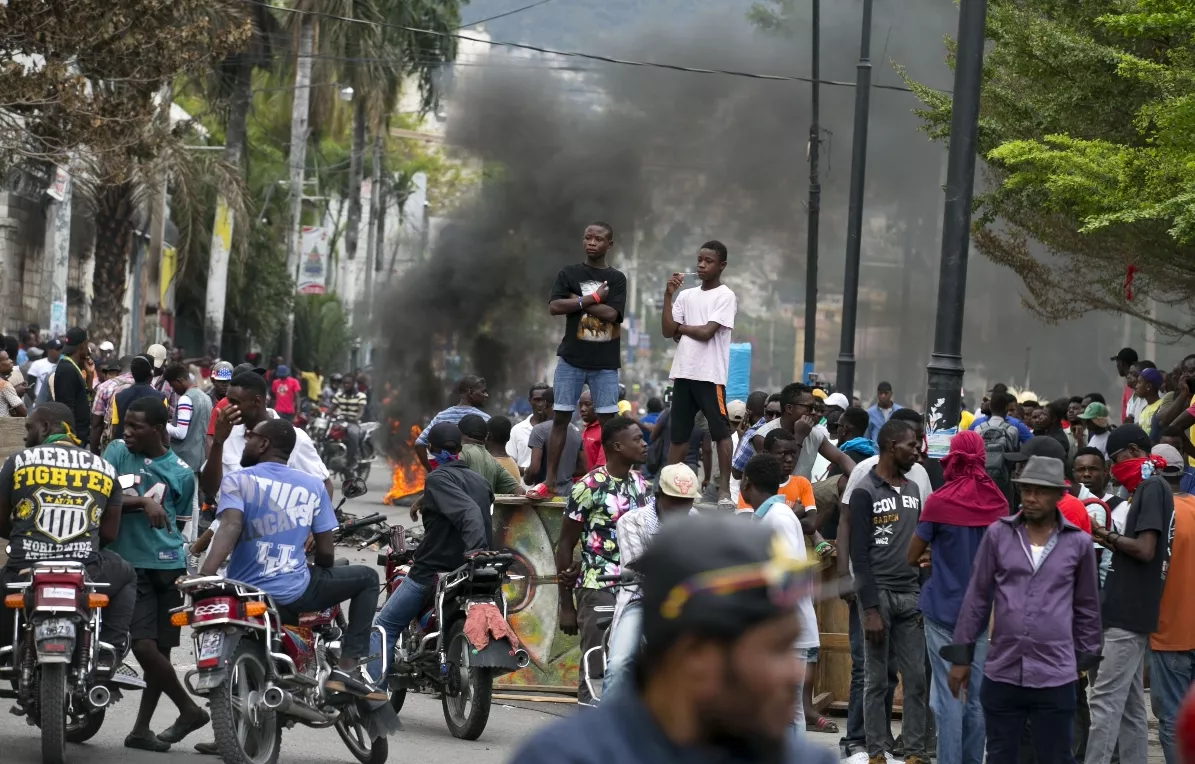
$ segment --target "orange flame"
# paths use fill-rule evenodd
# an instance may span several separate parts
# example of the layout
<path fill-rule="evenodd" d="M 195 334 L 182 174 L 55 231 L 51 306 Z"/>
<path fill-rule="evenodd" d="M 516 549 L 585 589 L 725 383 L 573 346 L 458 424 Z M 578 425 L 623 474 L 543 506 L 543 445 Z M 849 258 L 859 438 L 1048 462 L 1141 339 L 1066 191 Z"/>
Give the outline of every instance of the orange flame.
<path fill-rule="evenodd" d="M 421 432 L 421 427 L 411 426 L 405 446 L 394 449 L 399 454 L 391 460 L 394 465 L 391 488 L 383 499 L 384 504 L 393 505 L 397 500 L 423 490 L 426 473 L 415 454 L 414 448 L 415 442 Z M 392 425 L 392 432 L 397 432 L 400 425 L 396 420 Z"/>

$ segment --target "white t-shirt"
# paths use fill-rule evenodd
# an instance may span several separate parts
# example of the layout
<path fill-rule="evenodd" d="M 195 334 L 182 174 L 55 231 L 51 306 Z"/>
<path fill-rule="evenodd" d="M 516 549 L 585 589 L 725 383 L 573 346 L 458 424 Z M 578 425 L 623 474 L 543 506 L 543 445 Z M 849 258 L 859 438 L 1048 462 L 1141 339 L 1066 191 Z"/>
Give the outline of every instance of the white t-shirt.
<path fill-rule="evenodd" d="M 1126 405 L 1126 418 L 1132 417 L 1135 423 L 1143 410 L 1148 406 L 1148 402 L 1144 399 L 1134 395 L 1131 396 Z"/>
<path fill-rule="evenodd" d="M 854 489 L 872 470 L 878 463 L 880 456 L 876 455 L 863 460 L 855 466 L 841 495 L 841 502 L 849 505 L 850 498 Z M 919 464 L 915 464 L 904 477 L 917 485 L 921 494 L 922 507 L 933 490 L 926 469 Z"/>
<path fill-rule="evenodd" d="M 708 342 L 702 342 L 687 336 L 682 336 L 678 343 L 670 373 L 670 379 L 685 379 L 710 382 L 725 386 L 728 376 L 729 346 L 737 308 L 737 298 L 729 287 L 722 285 L 708 291 L 698 287 L 685 290 L 675 295 L 673 305 L 673 318 L 677 323 L 693 326 L 704 326 L 713 320 L 721 326 Z"/>
<path fill-rule="evenodd" d="M 513 426 L 510 435 L 506 448 L 507 453 L 522 470 L 530 466 L 531 450 L 528 444 L 533 426 L 532 417 L 529 416 Z"/>
<path fill-rule="evenodd" d="M 790 547 L 790 552 L 796 559 L 807 560 L 807 554 L 803 532 L 799 521 L 793 511 L 781 502 L 773 505 L 761 521 L 768 527 Z M 804 594 L 799 601 L 797 607 L 801 631 L 793 647 L 800 649 L 818 647 L 820 643 L 816 616 L 810 594 Z"/>
<path fill-rule="evenodd" d="M 815 425 L 803 443 L 792 474 L 801 476 L 812 481 L 813 468 L 823 441 L 830 439 L 828 430 L 820 425 Z M 777 418 L 767 423 L 754 434 L 765 439 L 768 433 L 781 427 L 781 420 Z"/>
<path fill-rule="evenodd" d="M 1088 439 L 1088 446 L 1100 450 L 1107 459 L 1106 447 L 1107 441 L 1111 430 L 1100 433 L 1091 434 Z"/>
<path fill-rule="evenodd" d="M 316 451 L 311 439 L 303 429 L 295 428 L 296 442 L 288 461 L 287 466 L 313 476 L 321 480 L 327 480 L 331 475 Z M 222 454 L 223 476 L 227 476 L 242 469 L 241 460 L 245 445 L 245 425 L 234 426 L 223 446 Z M 274 409 L 266 409 L 270 418 L 279 418 Z"/>
<path fill-rule="evenodd" d="M 47 376 L 55 369 L 56 364 L 48 359 L 43 357 L 31 363 L 26 374 L 28 378 L 35 381 L 35 388 L 33 392 L 35 397 L 39 394 Z"/>

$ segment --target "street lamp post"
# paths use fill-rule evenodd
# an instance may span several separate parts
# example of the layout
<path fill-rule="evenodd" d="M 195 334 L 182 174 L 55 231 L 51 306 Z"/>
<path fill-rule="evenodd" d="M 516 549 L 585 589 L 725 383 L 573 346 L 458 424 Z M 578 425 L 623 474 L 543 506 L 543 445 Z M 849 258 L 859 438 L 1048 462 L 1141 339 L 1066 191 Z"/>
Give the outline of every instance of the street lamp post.
<path fill-rule="evenodd" d="M 803 378 L 807 384 L 814 370 L 816 334 L 819 218 L 821 189 L 819 180 L 820 106 L 820 0 L 812 0 L 812 71 L 811 120 L 809 139 L 809 164 L 810 178 L 808 212 L 808 225 L 803 364 Z"/>
<path fill-rule="evenodd" d="M 986 18 L 986 0 L 961 0 L 949 146 L 934 349 L 928 367 L 927 411 L 931 430 L 954 427 L 959 420 L 963 367 L 961 354 L 967 265 L 969 249 L 971 216 Z"/>
<path fill-rule="evenodd" d="M 846 259 L 843 294 L 842 330 L 835 388 L 849 397 L 854 394 L 855 359 L 854 354 L 860 260 L 861 236 L 866 168 L 871 74 L 870 49 L 873 0 L 864 0 L 860 57 L 857 67 L 855 111 L 850 184 Z"/>

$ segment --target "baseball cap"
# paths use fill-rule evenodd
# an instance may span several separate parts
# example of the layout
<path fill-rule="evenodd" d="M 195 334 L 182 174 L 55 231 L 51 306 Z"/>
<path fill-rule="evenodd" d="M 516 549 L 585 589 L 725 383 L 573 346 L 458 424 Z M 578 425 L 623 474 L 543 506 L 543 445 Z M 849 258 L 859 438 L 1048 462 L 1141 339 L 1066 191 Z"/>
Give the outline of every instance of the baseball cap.
<path fill-rule="evenodd" d="M 435 451 L 446 450 L 451 445 L 459 448 L 463 442 L 461 432 L 457 424 L 449 422 L 441 422 L 431 427 L 427 438 L 429 449 Z"/>
<path fill-rule="evenodd" d="M 1020 462 L 1027 461 L 1032 457 L 1049 457 L 1065 463 L 1067 458 L 1066 451 L 1059 442 L 1050 436 L 1033 436 L 1022 445 L 1019 452 L 1005 454 L 1005 460 L 1011 462 Z"/>
<path fill-rule="evenodd" d="M 158 369 L 162 368 L 168 355 L 166 348 L 162 345 L 156 343 L 149 346 L 145 355 L 152 360 L 154 369 Z"/>
<path fill-rule="evenodd" d="M 233 376 L 233 367 L 230 362 L 222 361 L 215 364 L 212 371 L 212 379 L 219 381 L 230 381 Z"/>
<path fill-rule="evenodd" d="M 289 377 L 290 373 L 289 367 L 285 365 L 278 365 L 275 370 L 275 376 L 280 378 L 284 378 Z"/>
<path fill-rule="evenodd" d="M 1105 445 L 1105 450 L 1108 456 L 1112 457 L 1117 453 L 1125 449 L 1130 445 L 1136 445 L 1144 452 L 1150 452 L 1151 447 L 1149 437 L 1142 428 L 1135 424 L 1123 424 L 1110 432 Z"/>
<path fill-rule="evenodd" d="M 100 351 L 105 352 L 110 352 L 114 350 L 114 344 L 110 341 L 102 341 L 98 347 Z"/>
<path fill-rule="evenodd" d="M 823 400 L 826 400 L 828 396 L 825 390 L 815 387 L 812 391 L 812 395 L 816 398 Z"/>
<path fill-rule="evenodd" d="M 663 525 L 641 558 L 632 567 L 642 573 L 643 631 L 650 654 L 663 652 L 684 634 L 734 638 L 760 623 L 793 612 L 799 595 L 808 592 L 814 568 L 805 560 L 796 559 L 785 544 L 766 526 L 730 516 L 709 515 L 696 517 L 686 516 Z"/>
<path fill-rule="evenodd" d="M 690 467 L 683 463 L 676 463 L 664 467 L 661 471 L 659 477 L 659 489 L 665 494 L 676 498 L 689 499 L 696 499 L 700 494 L 700 486 L 696 475 Z"/>
<path fill-rule="evenodd" d="M 82 327 L 72 327 L 67 331 L 64 349 L 68 355 L 73 354 L 78 347 L 87 342 L 87 333 Z"/>
<path fill-rule="evenodd" d="M 746 405 L 743 401 L 735 400 L 727 403 L 727 411 L 728 419 L 732 422 L 740 422 L 746 417 Z"/>
<path fill-rule="evenodd" d="M 618 409 L 618 415 L 623 416 L 629 415 L 632 411 L 632 406 L 629 401 L 622 400 L 617 403 Z"/>
<path fill-rule="evenodd" d="M 233 371 L 233 376 L 234 376 L 247 372 L 254 372 L 260 375 L 265 375 L 267 369 L 254 365 L 256 364 L 246 362 L 236 366 Z"/>
<path fill-rule="evenodd" d="M 56 338 L 52 338 L 43 343 L 43 348 L 46 350 L 61 350 L 63 346 L 62 342 Z"/>
<path fill-rule="evenodd" d="M 1160 444 L 1154 446 L 1151 450 L 1151 455 L 1160 457 L 1164 459 L 1167 464 L 1160 470 L 1163 475 L 1177 476 L 1183 473 L 1185 469 L 1185 461 L 1179 451 L 1173 446 L 1166 444 Z"/>
<path fill-rule="evenodd" d="M 1105 404 L 1097 402 L 1092 402 L 1077 416 L 1081 419 L 1097 419 L 1109 417 L 1109 410 Z"/>
<path fill-rule="evenodd" d="M 850 407 L 850 401 L 843 393 L 834 393 L 826 397 L 825 404 L 827 408 L 836 407 L 845 410 Z"/>
<path fill-rule="evenodd" d="M 1162 373 L 1155 368 L 1145 368 L 1139 373 L 1139 377 L 1145 380 L 1156 388 L 1160 388 L 1163 384 L 1163 378 Z"/>
<path fill-rule="evenodd" d="M 1139 360 L 1137 352 L 1131 348 L 1127 347 L 1121 349 L 1116 355 L 1111 357 L 1110 361 L 1119 361 L 1127 365 L 1135 364 Z"/>

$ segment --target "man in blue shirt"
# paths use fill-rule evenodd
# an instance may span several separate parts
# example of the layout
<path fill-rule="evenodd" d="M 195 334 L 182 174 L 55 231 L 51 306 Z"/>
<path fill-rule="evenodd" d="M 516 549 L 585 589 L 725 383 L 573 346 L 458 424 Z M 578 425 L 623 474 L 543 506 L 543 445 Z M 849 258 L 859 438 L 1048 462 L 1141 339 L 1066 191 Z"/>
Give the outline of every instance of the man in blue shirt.
<path fill-rule="evenodd" d="M 869 421 L 868 428 L 864 436 L 870 440 L 877 440 L 879 430 L 890 418 L 893 413 L 903 407 L 893 401 L 893 391 L 890 382 L 882 381 L 877 385 L 877 399 L 875 404 L 867 409 Z"/>
<path fill-rule="evenodd" d="M 563 719 L 526 741 L 511 764 L 705 764 L 722 763 L 829 764 L 837 760 L 833 753 L 793 738 L 790 731 L 805 668 L 793 646 L 802 629 L 795 602 L 809 591 L 808 564 L 791 558 L 786 547 L 765 525 L 723 515 L 679 518 L 661 526 L 635 567 L 642 573 L 642 631 L 646 645 L 637 662 L 634 687 L 592 710 Z"/>
<path fill-rule="evenodd" d="M 209 714 L 197 705 L 179 681 L 170 658 L 171 650 L 180 644 L 180 628 L 169 623 L 171 610 L 183 604 L 183 599 L 174 582 L 186 574 L 182 528 L 192 516 L 196 499 L 195 473 L 164 446 L 168 412 L 160 397 L 144 397 L 134 400 L 125 411 L 123 439 L 111 441 L 103 455 L 119 476 L 134 475 L 137 483 L 123 492 L 122 520 L 116 540 L 108 547 L 132 565 L 137 574 L 137 595 L 130 632 L 133 652 L 145 672 L 146 687 L 133 728 L 125 740 L 125 747 L 162 753 L 210 720 Z M 149 728 L 161 694 L 165 693 L 181 712 L 176 722 L 158 736 Z"/>
<path fill-rule="evenodd" d="M 349 616 L 339 665 L 324 684 L 329 691 L 350 693 L 372 700 L 386 700 L 386 695 L 366 683 L 358 665 L 368 654 L 370 632 L 378 598 L 379 579 L 375 569 L 365 566 L 335 566 L 333 535 L 337 522 L 328 492 L 319 478 L 286 466 L 296 441 L 295 426 L 283 419 L 266 419 L 247 432 L 241 462 L 243 469 L 223 477 L 218 503 L 217 518 L 219 526 L 199 575 L 214 575 L 228 558 L 227 577 L 267 591 L 280 607 L 284 623 L 296 623 L 300 613 L 319 611 L 350 600 Z M 314 536 L 314 566 L 308 567 L 303 547 L 310 534 Z"/>

